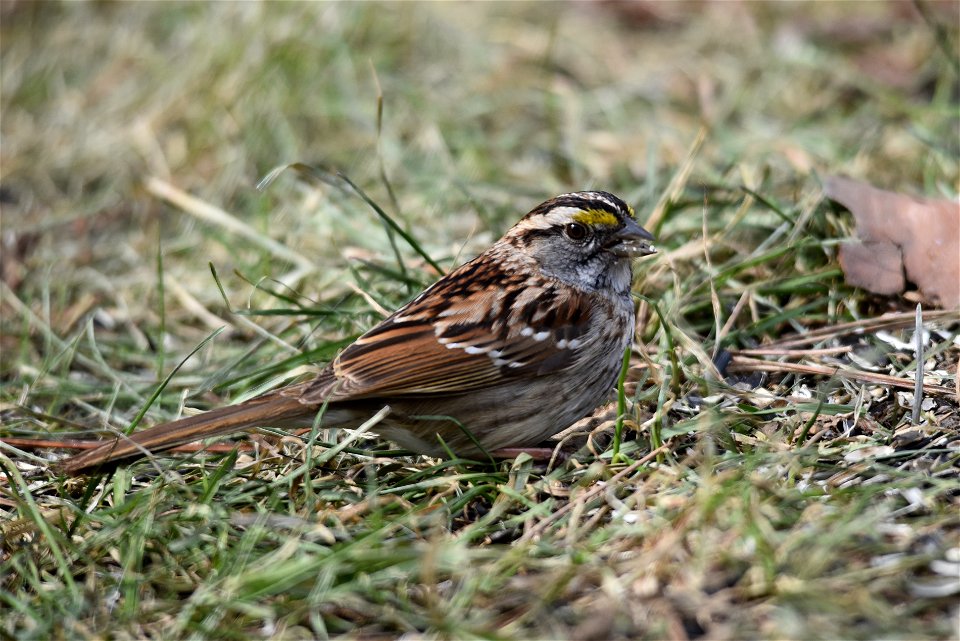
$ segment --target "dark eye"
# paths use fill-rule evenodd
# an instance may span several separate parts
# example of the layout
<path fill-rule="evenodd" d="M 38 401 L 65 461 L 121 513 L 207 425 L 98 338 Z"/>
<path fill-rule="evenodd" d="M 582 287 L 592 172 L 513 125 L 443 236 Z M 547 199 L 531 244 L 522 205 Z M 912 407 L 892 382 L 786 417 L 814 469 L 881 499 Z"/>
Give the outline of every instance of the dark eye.
<path fill-rule="evenodd" d="M 577 223 L 570 223 L 564 226 L 564 231 L 565 235 L 572 240 L 577 241 L 583 240 L 587 236 L 588 232 L 587 228 L 583 224 Z"/>

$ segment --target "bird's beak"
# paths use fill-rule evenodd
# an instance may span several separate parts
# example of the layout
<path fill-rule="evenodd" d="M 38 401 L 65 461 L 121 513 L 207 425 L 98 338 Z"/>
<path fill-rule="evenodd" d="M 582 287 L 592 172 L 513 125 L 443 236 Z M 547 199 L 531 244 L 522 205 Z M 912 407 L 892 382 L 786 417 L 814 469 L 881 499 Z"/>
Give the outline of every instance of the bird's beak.
<path fill-rule="evenodd" d="M 650 255 L 658 252 L 650 241 L 655 240 L 652 234 L 643 228 L 631 218 L 627 218 L 625 226 L 616 233 L 606 247 L 610 251 L 619 257 L 634 257 Z"/>

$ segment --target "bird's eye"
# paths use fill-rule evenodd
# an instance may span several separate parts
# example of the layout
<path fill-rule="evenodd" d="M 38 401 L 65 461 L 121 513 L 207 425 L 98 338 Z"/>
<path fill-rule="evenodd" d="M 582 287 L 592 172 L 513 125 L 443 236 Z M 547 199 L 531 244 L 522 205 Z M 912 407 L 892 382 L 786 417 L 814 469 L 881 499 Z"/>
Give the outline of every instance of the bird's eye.
<path fill-rule="evenodd" d="M 583 224 L 577 223 L 570 223 L 565 225 L 564 230 L 565 235 L 572 240 L 577 241 L 582 240 L 587 237 L 588 232 L 587 228 Z"/>

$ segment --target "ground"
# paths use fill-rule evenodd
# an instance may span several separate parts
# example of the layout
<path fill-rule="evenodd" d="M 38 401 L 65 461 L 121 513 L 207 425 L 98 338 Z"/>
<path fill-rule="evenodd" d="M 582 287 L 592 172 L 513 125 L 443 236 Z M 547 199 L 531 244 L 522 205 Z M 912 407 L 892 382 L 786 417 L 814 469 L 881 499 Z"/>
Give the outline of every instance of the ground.
<path fill-rule="evenodd" d="M 916 291 L 879 297 L 844 284 L 836 247 L 855 232 L 851 215 L 823 195 L 824 176 L 847 175 L 899 193 L 956 200 L 958 185 L 958 5 L 954 3 L 294 3 L 2 3 L 1 246 L 0 273 L 0 631 L 13 638 L 453 638 L 524 639 L 957 638 L 960 561 L 957 311 L 938 311 Z M 638 333 L 619 396 L 564 436 L 548 461 L 522 455 L 499 463 L 417 458 L 365 434 L 339 451 L 328 446 L 349 433 L 286 434 L 267 429 L 196 452 L 163 455 L 106 474 L 68 478 L 51 465 L 72 451 L 49 441 L 88 440 L 242 399 L 316 370 L 354 338 L 450 268 L 483 249 L 532 206 L 558 193 L 592 187 L 624 196 L 658 238 L 659 255 L 637 263 Z M 915 305 L 923 303 L 925 384 L 920 414 L 914 422 Z M 310 167 L 283 171 L 258 191 L 259 180 L 291 162 Z"/>

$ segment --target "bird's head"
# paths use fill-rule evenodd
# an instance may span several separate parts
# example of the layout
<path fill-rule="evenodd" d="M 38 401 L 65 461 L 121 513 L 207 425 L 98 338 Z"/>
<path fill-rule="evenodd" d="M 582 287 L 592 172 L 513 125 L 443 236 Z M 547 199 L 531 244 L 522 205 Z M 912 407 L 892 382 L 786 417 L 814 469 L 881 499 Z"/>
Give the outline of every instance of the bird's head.
<path fill-rule="evenodd" d="M 629 284 L 631 258 L 652 254 L 657 251 L 651 243 L 655 238 L 637 223 L 633 209 L 618 197 L 604 191 L 586 191 L 560 195 L 537 206 L 507 232 L 502 241 L 535 260 L 545 274 L 583 288 L 598 289 L 613 285 L 622 290 L 624 279 Z"/>

